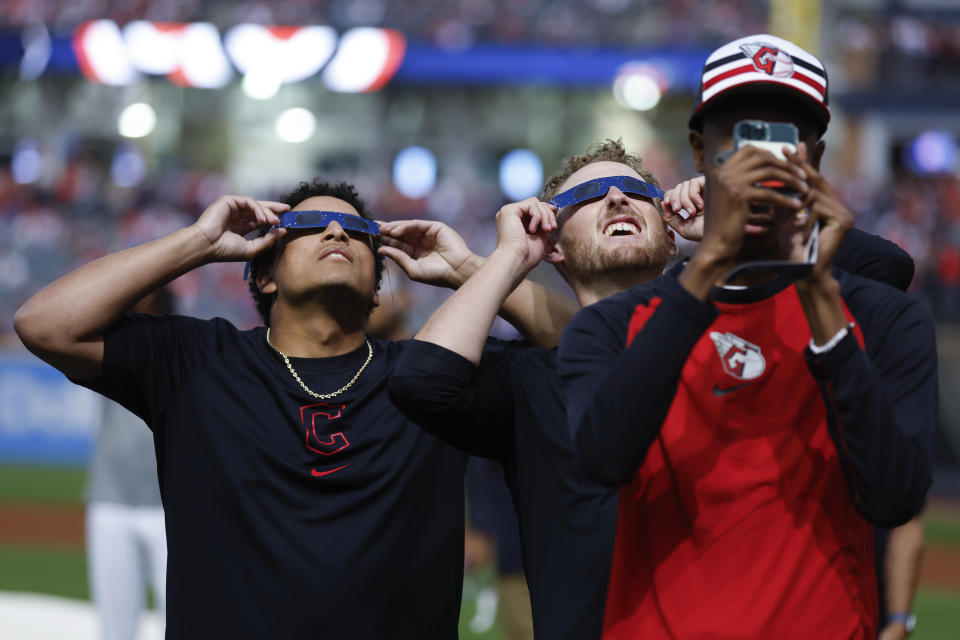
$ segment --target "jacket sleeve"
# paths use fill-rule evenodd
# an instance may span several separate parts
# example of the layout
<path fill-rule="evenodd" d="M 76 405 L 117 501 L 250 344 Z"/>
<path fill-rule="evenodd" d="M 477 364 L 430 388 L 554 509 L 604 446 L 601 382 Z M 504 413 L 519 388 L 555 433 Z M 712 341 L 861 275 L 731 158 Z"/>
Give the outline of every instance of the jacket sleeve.
<path fill-rule="evenodd" d="M 682 288 L 672 275 L 662 277 L 654 296 L 640 303 L 656 309 L 627 348 L 627 331 L 635 308 L 617 301 L 606 301 L 585 309 L 573 319 L 561 339 L 559 358 L 560 373 L 567 399 L 567 414 L 573 440 L 585 472 L 596 481 L 614 486 L 628 483 L 633 478 L 662 426 L 674 398 L 682 369 L 691 350 L 716 317 L 717 311 L 713 305 L 697 300 Z"/>
<path fill-rule="evenodd" d="M 862 514 L 877 525 L 891 527 L 903 524 L 922 510 L 926 494 L 932 480 L 932 442 L 937 420 L 938 400 L 935 336 L 932 322 L 920 303 L 913 300 L 898 312 L 894 309 L 887 312 L 896 315 L 881 335 L 865 335 L 866 351 L 861 349 L 852 332 L 825 354 L 815 355 L 808 348 L 805 353 L 810 369 L 818 381 L 826 406 L 829 433 L 837 449 L 854 504 Z"/>
<path fill-rule="evenodd" d="M 457 448 L 472 455 L 502 460 L 512 448 L 513 420 L 513 393 L 504 363 L 506 348 L 485 349 L 480 365 L 476 366 L 455 352 L 430 342 L 410 340 L 400 355 L 388 385 L 390 399 L 401 411 L 424 429 Z"/>
<path fill-rule="evenodd" d="M 905 251 L 895 244 L 885 239 L 854 228 L 849 233 L 836 254 L 833 264 L 844 271 L 888 284 L 905 292 L 913 279 L 915 267 L 913 260 Z"/>

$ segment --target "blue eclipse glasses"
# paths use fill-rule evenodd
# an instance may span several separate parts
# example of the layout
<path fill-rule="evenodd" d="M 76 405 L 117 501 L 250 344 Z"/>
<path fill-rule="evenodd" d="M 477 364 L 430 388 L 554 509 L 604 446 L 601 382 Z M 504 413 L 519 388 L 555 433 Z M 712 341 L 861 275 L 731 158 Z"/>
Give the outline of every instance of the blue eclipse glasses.
<path fill-rule="evenodd" d="M 653 199 L 662 199 L 664 193 L 659 187 L 630 176 L 623 175 L 598 178 L 582 183 L 557 195 L 548 202 L 558 209 L 576 204 L 605 195 L 611 186 L 617 186 L 622 192 L 639 195 Z"/>
<path fill-rule="evenodd" d="M 321 211 L 288 211 L 279 215 L 280 223 L 275 227 L 283 227 L 289 229 L 315 228 L 320 229 L 326 228 L 332 222 L 337 222 L 342 228 L 363 233 L 374 236 L 380 234 L 377 222 L 353 214 L 331 211 Z"/>
<path fill-rule="evenodd" d="M 332 222 L 337 222 L 346 232 L 357 232 L 371 236 L 376 236 L 380 235 L 379 227 L 376 221 L 367 219 L 357 215 L 333 211 L 311 210 L 313 211 L 288 211 L 278 215 L 280 223 L 271 227 L 271 229 L 279 227 L 290 229 L 324 229 Z M 249 279 L 252 260 L 245 265 L 243 280 Z"/>

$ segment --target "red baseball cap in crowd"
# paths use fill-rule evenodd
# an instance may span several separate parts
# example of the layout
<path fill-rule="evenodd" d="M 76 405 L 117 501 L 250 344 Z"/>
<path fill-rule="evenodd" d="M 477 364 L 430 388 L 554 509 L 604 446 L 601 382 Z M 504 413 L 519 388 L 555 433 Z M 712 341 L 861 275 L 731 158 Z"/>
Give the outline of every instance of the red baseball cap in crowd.
<path fill-rule="evenodd" d="M 807 106 L 821 127 L 820 134 L 826 130 L 830 117 L 828 105 L 828 82 L 826 70 L 821 60 L 790 41 L 767 34 L 759 34 L 741 38 L 719 47 L 707 58 L 702 71 L 698 100 L 689 121 L 690 128 L 700 130 L 703 113 L 722 98 L 751 94 L 772 93 L 791 99 L 797 99 L 798 103 Z"/>

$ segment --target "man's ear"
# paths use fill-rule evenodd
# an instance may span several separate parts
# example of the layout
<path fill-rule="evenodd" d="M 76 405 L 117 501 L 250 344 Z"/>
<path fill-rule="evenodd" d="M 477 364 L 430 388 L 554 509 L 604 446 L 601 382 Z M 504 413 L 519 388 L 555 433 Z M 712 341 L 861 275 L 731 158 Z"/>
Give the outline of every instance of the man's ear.
<path fill-rule="evenodd" d="M 547 245 L 542 258 L 545 262 L 556 265 L 561 265 L 564 261 L 563 253 L 559 241 L 559 230 L 555 233 L 551 233 L 548 238 Z"/>
<path fill-rule="evenodd" d="M 260 292 L 267 295 L 277 293 L 277 286 L 273 278 L 274 270 L 272 266 L 264 266 L 257 269 L 256 274 L 256 284 Z"/>
<path fill-rule="evenodd" d="M 689 133 L 689 140 L 694 159 L 694 165 L 697 172 L 704 173 L 705 146 L 702 132 L 691 130 Z"/>
<path fill-rule="evenodd" d="M 669 240 L 669 253 L 671 257 L 676 257 L 678 254 L 678 247 L 676 241 L 676 235 L 673 229 L 667 226 L 666 229 Z"/>

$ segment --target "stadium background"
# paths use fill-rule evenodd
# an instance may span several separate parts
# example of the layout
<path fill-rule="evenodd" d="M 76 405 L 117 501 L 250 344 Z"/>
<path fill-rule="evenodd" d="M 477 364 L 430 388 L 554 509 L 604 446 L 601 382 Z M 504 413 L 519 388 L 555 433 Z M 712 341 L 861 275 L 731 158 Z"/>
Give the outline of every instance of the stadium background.
<path fill-rule="evenodd" d="M 284 2 L 172 0 L 4 0 L 0 10 L 0 638 L 43 637 L 37 627 L 60 629 L 52 637 L 82 637 L 88 621 L 81 492 L 97 413 L 97 400 L 27 354 L 12 333 L 12 313 L 36 289 L 83 262 L 185 226 L 223 192 L 271 197 L 316 174 L 352 180 L 381 218 L 426 217 L 441 218 L 462 233 L 476 252 L 486 254 L 496 241 L 492 215 L 504 202 L 532 195 L 550 168 L 602 137 L 621 137 L 629 148 L 639 150 L 664 186 L 693 175 L 685 127 L 703 59 L 714 46 L 738 36 L 768 31 L 794 40 L 825 58 L 830 73 L 832 114 L 824 171 L 857 217 L 857 225 L 895 241 L 912 254 L 918 268 L 911 290 L 927 304 L 938 322 L 942 406 L 936 477 L 927 524 L 927 553 L 918 601 L 918 638 L 956 638 L 960 633 L 960 82 L 960 4 L 954 0 L 847 0 L 836 2 L 733 0 L 449 0 L 301 0 Z M 199 269 L 174 282 L 182 313 L 225 317 L 246 328 L 257 321 L 237 264 L 218 264 Z M 384 298 L 408 313 L 407 326 L 416 329 L 447 294 L 391 274 Z M 469 578 L 465 587 L 464 638 L 479 594 L 493 582 L 489 566 Z M 565 287 L 549 269 L 537 269 L 536 276 L 552 286 Z M 62 598 L 52 610 L 39 593 Z M 272 31 L 255 25 L 298 25 Z M 497 637 L 496 627 L 475 637 Z"/>

